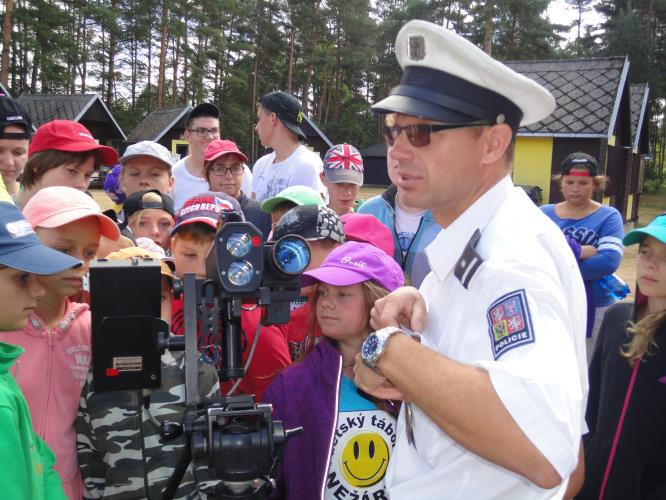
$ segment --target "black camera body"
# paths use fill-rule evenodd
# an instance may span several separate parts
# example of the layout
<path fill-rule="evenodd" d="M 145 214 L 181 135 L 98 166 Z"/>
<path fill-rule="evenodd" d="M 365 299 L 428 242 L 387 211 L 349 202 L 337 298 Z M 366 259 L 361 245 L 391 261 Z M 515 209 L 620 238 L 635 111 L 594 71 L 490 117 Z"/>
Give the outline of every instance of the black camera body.
<path fill-rule="evenodd" d="M 161 358 L 158 346 L 160 337 L 168 335 L 169 326 L 161 319 L 161 274 L 159 261 L 151 259 L 132 259 L 129 264 L 125 261 L 100 259 L 91 263 L 90 272 L 93 369 L 93 384 L 95 392 L 143 388 L 158 388 L 161 384 Z"/>

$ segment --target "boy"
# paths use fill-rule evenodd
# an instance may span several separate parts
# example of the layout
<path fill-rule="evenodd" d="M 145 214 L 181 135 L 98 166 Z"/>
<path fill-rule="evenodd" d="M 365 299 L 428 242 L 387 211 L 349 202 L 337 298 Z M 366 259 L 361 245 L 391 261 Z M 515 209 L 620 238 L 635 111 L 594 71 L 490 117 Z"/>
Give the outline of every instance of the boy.
<path fill-rule="evenodd" d="M 181 278 L 186 273 L 195 273 L 198 278 L 206 278 L 206 257 L 210 250 L 223 211 L 234 211 L 243 215 L 237 201 L 223 193 L 206 192 L 186 201 L 179 212 L 173 229 L 171 246 L 177 273 Z M 246 394 L 254 394 L 259 402 L 265 389 L 279 372 L 290 363 L 290 359 L 287 347 L 278 331 L 275 327 L 262 327 L 261 334 L 255 350 L 253 359 L 245 376 L 240 383 L 238 392 Z M 243 360 L 244 364 L 261 318 L 261 308 L 241 311 L 241 326 L 246 338 Z M 212 339 L 206 338 L 199 332 L 199 344 L 203 359 L 207 359 L 212 364 L 218 365 L 219 353 L 219 346 L 212 344 Z M 183 302 L 182 298 L 173 302 L 173 314 L 171 329 L 175 335 L 184 334 L 184 321 Z M 221 386 L 221 393 L 225 395 L 232 385 L 230 381 L 222 381 Z"/>
<path fill-rule="evenodd" d="M 174 188 L 174 179 L 171 173 L 172 167 L 172 155 L 164 146 L 152 141 L 142 141 L 127 147 L 124 154 L 119 161 L 122 166 L 120 177 L 120 187 L 127 197 L 138 191 L 155 189 L 163 193 L 168 193 Z"/>
<path fill-rule="evenodd" d="M 323 172 L 320 176 L 322 181 L 328 190 L 329 198 L 328 206 L 340 216 L 353 211 L 360 188 L 363 184 L 364 177 L 363 160 L 358 150 L 353 146 L 345 143 L 333 146 L 326 152 L 323 163 Z"/>
<path fill-rule="evenodd" d="M 27 404 L 15 380 L 9 372 L 10 367 L 25 350 L 19 347 L 0 342 L 0 453 L 0 481 L 3 486 L 3 498 L 20 500 L 25 499 L 65 499 L 60 479 L 54 469 L 55 456 L 33 430 Z M 30 315 L 35 309 L 38 299 L 44 295 L 44 289 L 35 275 L 49 275 L 59 273 L 81 264 L 78 260 L 42 245 L 31 226 L 22 216 L 19 210 L 10 204 L 2 202 L 0 206 L 0 319 L 0 331 L 10 331 L 25 328 Z"/>
<path fill-rule="evenodd" d="M 271 214 L 271 229 L 274 229 L 280 218 L 288 211 L 296 206 L 303 205 L 314 205 L 325 206 L 325 202 L 317 191 L 307 186 L 295 185 L 287 188 L 280 192 L 275 196 L 265 201 L 261 204 L 261 211 Z"/>
<path fill-rule="evenodd" d="M 22 173 L 26 162 L 29 144 L 32 132 L 32 123 L 29 116 L 21 106 L 13 99 L 4 95 L 0 95 L 0 173 L 8 194 L 13 197 L 19 190 L 19 184 L 18 179 Z M 8 196 L 1 201 L 10 201 Z"/>
<path fill-rule="evenodd" d="M 167 441 L 160 438 L 160 424 L 164 421 L 181 423 L 185 410 L 185 374 L 183 353 L 166 351 L 161 358 L 162 384 L 160 388 L 152 391 L 149 400 L 139 391 L 94 392 L 92 373 L 90 371 L 81 395 L 79 415 L 76 421 L 78 456 L 87 498 L 159 498 L 175 468 L 185 443 L 184 435 Z M 202 481 L 209 479 L 207 471 L 189 466 L 174 498 L 193 498 L 199 495 L 203 487 Z M 167 262 L 161 260 L 161 319 L 169 323 L 171 316 L 171 299 L 174 274 Z M 199 393 L 201 397 L 211 397 L 219 391 L 217 375 L 212 367 L 201 364 L 199 370 Z M 134 246 L 109 254 L 107 260 L 129 260 L 135 258 L 159 259 L 156 255 Z"/>
<path fill-rule="evenodd" d="M 258 159 L 253 168 L 252 198 L 262 202 L 275 195 L 291 185 L 305 185 L 325 194 L 325 188 L 318 177 L 323 166 L 320 157 L 298 141 L 307 139 L 300 126 L 303 116 L 301 105 L 295 97 L 285 92 L 275 91 L 263 96 L 257 108 L 257 122 L 255 129 L 264 147 L 274 149 L 271 153 L 265 155 Z"/>

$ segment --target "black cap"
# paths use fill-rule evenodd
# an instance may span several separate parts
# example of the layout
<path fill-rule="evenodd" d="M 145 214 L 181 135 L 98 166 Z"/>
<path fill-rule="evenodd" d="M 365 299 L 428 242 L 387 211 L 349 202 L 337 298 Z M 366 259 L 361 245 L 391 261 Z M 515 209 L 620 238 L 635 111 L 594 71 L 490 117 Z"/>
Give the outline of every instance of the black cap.
<path fill-rule="evenodd" d="M 10 97 L 4 95 L 0 95 L 0 139 L 30 139 L 32 135 L 32 123 L 28 114 L 19 103 Z M 11 132 L 13 133 L 5 133 L 4 128 L 9 125 L 16 125 L 25 127 L 25 133 Z"/>
<path fill-rule="evenodd" d="M 304 117 L 300 103 L 295 97 L 287 93 L 280 91 L 274 91 L 264 95 L 260 102 L 261 106 L 276 114 L 283 124 L 290 130 L 303 139 L 307 139 L 300 126 Z"/>
<path fill-rule="evenodd" d="M 187 118 L 188 122 L 195 118 L 200 117 L 208 117 L 219 118 L 220 112 L 218 107 L 211 103 L 204 102 L 199 104 L 192 109 Z"/>
<path fill-rule="evenodd" d="M 307 240 L 320 240 L 328 238 L 340 243 L 345 243 L 345 238 L 344 227 L 340 218 L 334 211 L 327 207 L 316 205 L 301 205 L 293 208 L 286 212 L 279 220 L 274 229 L 272 239 L 275 241 L 288 234 L 295 234 Z"/>
<path fill-rule="evenodd" d="M 561 175 L 568 175 L 572 169 L 587 169 L 591 177 L 594 177 L 598 175 L 598 164 L 595 158 L 583 152 L 574 152 L 567 156 L 563 161 L 561 167 Z"/>
<path fill-rule="evenodd" d="M 154 189 L 152 190 L 146 190 L 135 192 L 127 198 L 123 204 L 123 210 L 125 217 L 124 223 L 122 226 L 123 229 L 127 224 L 131 215 L 141 210 L 150 209 L 160 209 L 165 211 L 173 217 L 175 217 L 174 205 L 171 197 L 167 194 L 162 193 L 159 191 Z M 154 193 L 160 197 L 161 201 L 147 201 L 143 200 L 144 195 L 148 193 Z"/>

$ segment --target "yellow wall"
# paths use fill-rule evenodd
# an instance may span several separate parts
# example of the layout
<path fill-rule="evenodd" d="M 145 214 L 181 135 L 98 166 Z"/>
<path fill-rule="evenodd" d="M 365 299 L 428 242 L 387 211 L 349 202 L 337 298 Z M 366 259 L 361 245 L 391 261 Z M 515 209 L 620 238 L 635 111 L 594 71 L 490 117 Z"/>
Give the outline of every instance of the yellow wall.
<path fill-rule="evenodd" d="M 516 137 L 516 143 L 513 176 L 513 180 L 514 184 L 525 185 L 535 185 L 541 187 L 542 191 L 543 202 L 547 203 L 549 199 L 550 183 L 552 175 L 551 171 L 553 147 L 553 139 L 549 137 Z"/>

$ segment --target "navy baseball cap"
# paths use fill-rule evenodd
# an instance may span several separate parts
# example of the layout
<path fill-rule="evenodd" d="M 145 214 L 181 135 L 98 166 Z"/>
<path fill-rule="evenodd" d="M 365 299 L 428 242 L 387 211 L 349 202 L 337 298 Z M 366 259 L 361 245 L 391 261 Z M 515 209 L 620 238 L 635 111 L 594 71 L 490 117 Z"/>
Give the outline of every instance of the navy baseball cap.
<path fill-rule="evenodd" d="M 10 97 L 5 95 L 0 94 L 0 139 L 30 139 L 32 135 L 32 122 L 29 115 L 19 103 Z M 25 128 L 25 132 L 4 132 L 5 127 L 10 125 L 17 125 Z"/>
<path fill-rule="evenodd" d="M 63 253 L 52 249 L 42 244 L 30 224 L 23 216 L 19 209 L 10 203 L 0 202 L 0 265 L 39 275 L 49 275 L 59 273 L 71 268 L 81 266 L 82 262 Z"/>

